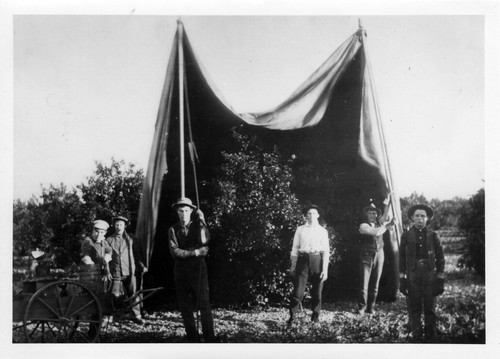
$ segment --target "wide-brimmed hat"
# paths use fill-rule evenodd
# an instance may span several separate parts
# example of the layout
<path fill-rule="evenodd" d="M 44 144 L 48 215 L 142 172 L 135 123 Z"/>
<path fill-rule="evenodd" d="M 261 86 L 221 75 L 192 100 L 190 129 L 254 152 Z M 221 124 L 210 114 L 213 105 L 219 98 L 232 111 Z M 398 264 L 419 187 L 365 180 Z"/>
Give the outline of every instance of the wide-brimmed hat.
<path fill-rule="evenodd" d="M 108 230 L 109 226 L 109 225 L 106 221 L 102 220 L 95 220 L 93 223 L 93 227 L 99 229 L 104 230 Z"/>
<path fill-rule="evenodd" d="M 432 218 L 434 213 L 432 208 L 424 204 L 417 204 L 410 207 L 407 213 L 409 219 L 410 218 L 411 219 L 414 214 L 415 211 L 420 209 L 421 210 L 425 210 L 429 221 Z"/>
<path fill-rule="evenodd" d="M 375 210 L 377 213 L 377 217 L 380 217 L 382 213 L 383 212 L 372 203 L 370 205 L 363 208 L 363 214 L 366 215 L 368 211 L 372 211 Z"/>
<path fill-rule="evenodd" d="M 316 205 L 312 204 L 310 204 L 302 209 L 302 212 L 304 216 L 305 216 L 310 209 L 316 209 L 321 217 L 322 214 L 322 211 L 320 207 Z"/>
<path fill-rule="evenodd" d="M 186 197 L 182 197 L 178 199 L 177 202 L 172 205 L 172 209 L 173 207 L 174 209 L 181 206 L 187 206 L 195 210 L 196 206 L 194 206 L 191 200 L 192 199 L 190 199 Z"/>
<path fill-rule="evenodd" d="M 117 216 L 112 218 L 112 222 L 113 224 L 117 221 L 122 221 L 126 223 L 127 225 L 129 222 L 129 221 L 126 217 L 122 216 Z"/>

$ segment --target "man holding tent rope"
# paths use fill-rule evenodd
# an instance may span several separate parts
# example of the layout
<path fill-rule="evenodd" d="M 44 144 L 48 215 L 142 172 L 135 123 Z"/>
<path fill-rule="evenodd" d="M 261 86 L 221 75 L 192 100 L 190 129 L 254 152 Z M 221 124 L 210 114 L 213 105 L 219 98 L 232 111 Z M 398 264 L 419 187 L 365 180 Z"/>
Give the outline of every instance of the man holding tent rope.
<path fill-rule="evenodd" d="M 382 273 L 384 261 L 384 244 L 383 235 L 387 230 L 391 230 L 394 225 L 394 220 L 387 222 L 388 218 L 390 197 L 389 195 L 384 201 L 384 213 L 372 203 L 370 205 L 363 208 L 363 213 L 366 218 L 359 228 L 360 238 L 360 258 L 359 262 L 360 278 L 358 305 L 357 314 L 362 316 L 366 313 L 374 313 L 378 291 L 379 283 Z"/>
<path fill-rule="evenodd" d="M 170 227 L 168 233 L 170 252 L 175 261 L 174 270 L 174 278 L 178 302 L 187 336 L 188 342 L 199 342 L 198 331 L 193 314 L 193 306 L 200 311 L 204 342 L 213 342 L 214 336 L 213 320 L 209 298 L 208 276 L 205 257 L 208 253 L 209 232 L 205 223 L 203 213 L 199 209 L 195 212 L 196 220 L 192 220 L 193 211 L 196 207 L 189 198 L 182 197 L 172 206 L 179 217 L 179 222 Z"/>

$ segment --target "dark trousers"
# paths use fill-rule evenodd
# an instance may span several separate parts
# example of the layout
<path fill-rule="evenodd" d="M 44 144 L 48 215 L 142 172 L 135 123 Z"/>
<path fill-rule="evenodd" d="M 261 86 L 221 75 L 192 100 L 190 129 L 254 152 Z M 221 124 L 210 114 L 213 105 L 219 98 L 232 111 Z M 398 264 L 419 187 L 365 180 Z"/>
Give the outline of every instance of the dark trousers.
<path fill-rule="evenodd" d="M 370 312 L 374 308 L 378 292 L 379 283 L 383 268 L 384 258 L 384 253 L 383 249 L 377 250 L 362 248 L 360 255 L 360 263 L 359 267 L 360 273 L 360 285 L 358 309 L 363 311 L 367 308 Z"/>
<path fill-rule="evenodd" d="M 123 298 L 130 298 L 137 290 L 137 283 L 135 275 L 126 276 L 117 278 L 113 278 L 112 293 L 115 298 L 115 300 L 119 301 Z M 141 316 L 141 311 L 140 304 L 135 304 L 132 308 L 133 315 L 138 318 L 142 317 Z M 134 303 L 136 303 L 141 299 L 138 297 L 134 298 Z"/>
<path fill-rule="evenodd" d="M 293 315 L 300 309 L 306 287 L 308 280 L 311 282 L 312 286 L 311 291 L 313 316 L 315 314 L 319 316 L 321 309 L 321 299 L 323 284 L 320 277 L 322 270 L 322 258 L 321 254 L 300 254 L 297 259 L 296 270 L 294 280 L 294 290 L 292 294 L 290 306 L 290 314 Z"/>
<path fill-rule="evenodd" d="M 206 342 L 213 341 L 214 335 L 214 331 L 213 320 L 209 298 L 209 292 L 207 268 L 204 259 L 200 258 L 192 258 L 185 260 L 177 261 L 174 270 L 174 277 L 177 295 L 178 304 L 183 320 L 188 340 L 191 341 L 198 341 L 198 333 L 193 312 L 195 310 L 201 312 L 201 320 L 203 335 Z"/>
<path fill-rule="evenodd" d="M 436 326 L 436 299 L 433 294 L 435 278 L 435 272 L 428 267 L 426 260 L 415 266 L 415 269 L 409 273 L 409 285 L 410 285 L 408 305 L 412 334 L 415 341 L 421 341 L 423 335 L 426 340 L 434 338 Z M 422 309 L 424 314 L 425 330 L 422 325 Z"/>

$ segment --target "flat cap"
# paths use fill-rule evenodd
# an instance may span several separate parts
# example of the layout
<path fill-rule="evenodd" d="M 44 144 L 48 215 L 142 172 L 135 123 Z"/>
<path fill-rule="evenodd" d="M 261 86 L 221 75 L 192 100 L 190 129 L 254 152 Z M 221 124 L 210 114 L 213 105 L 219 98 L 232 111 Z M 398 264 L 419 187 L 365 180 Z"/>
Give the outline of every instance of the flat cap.
<path fill-rule="evenodd" d="M 117 221 L 124 221 L 127 225 L 129 222 L 129 221 L 126 217 L 122 216 L 117 216 L 112 218 L 112 222 L 113 224 Z"/>
<path fill-rule="evenodd" d="M 109 225 L 106 221 L 102 220 L 95 220 L 93 223 L 93 227 L 99 229 L 104 230 L 108 230 L 109 226 Z"/>

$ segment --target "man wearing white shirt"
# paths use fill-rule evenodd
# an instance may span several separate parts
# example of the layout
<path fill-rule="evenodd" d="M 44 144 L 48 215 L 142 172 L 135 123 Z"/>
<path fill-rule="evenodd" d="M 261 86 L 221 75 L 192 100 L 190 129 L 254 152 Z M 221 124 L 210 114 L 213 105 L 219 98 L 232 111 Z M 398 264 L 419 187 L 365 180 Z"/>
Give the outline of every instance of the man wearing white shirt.
<path fill-rule="evenodd" d="M 388 217 L 389 205 L 389 196 L 384 202 L 384 211 L 381 216 L 381 210 L 375 207 L 373 203 L 362 210 L 367 220 L 359 226 L 360 237 L 360 263 L 359 267 L 360 273 L 360 283 L 358 308 L 357 313 L 362 316 L 366 313 L 373 313 L 378 292 L 378 288 L 384 262 L 384 248 L 383 234 L 394 225 L 393 221 L 386 223 Z"/>
<path fill-rule="evenodd" d="M 294 236 L 291 254 L 291 266 L 290 273 L 294 278 L 294 290 L 292 294 L 290 306 L 290 318 L 288 323 L 292 324 L 295 314 L 299 311 L 307 283 L 309 278 L 312 285 L 311 291 L 312 303 L 312 314 L 311 321 L 318 322 L 321 309 L 321 295 L 324 281 L 328 278 L 328 267 L 330 254 L 328 233 L 326 229 L 320 225 L 318 221 L 319 216 L 319 208 L 314 205 L 310 205 L 302 210 L 307 220 L 306 224 L 299 226 L 296 231 Z"/>

